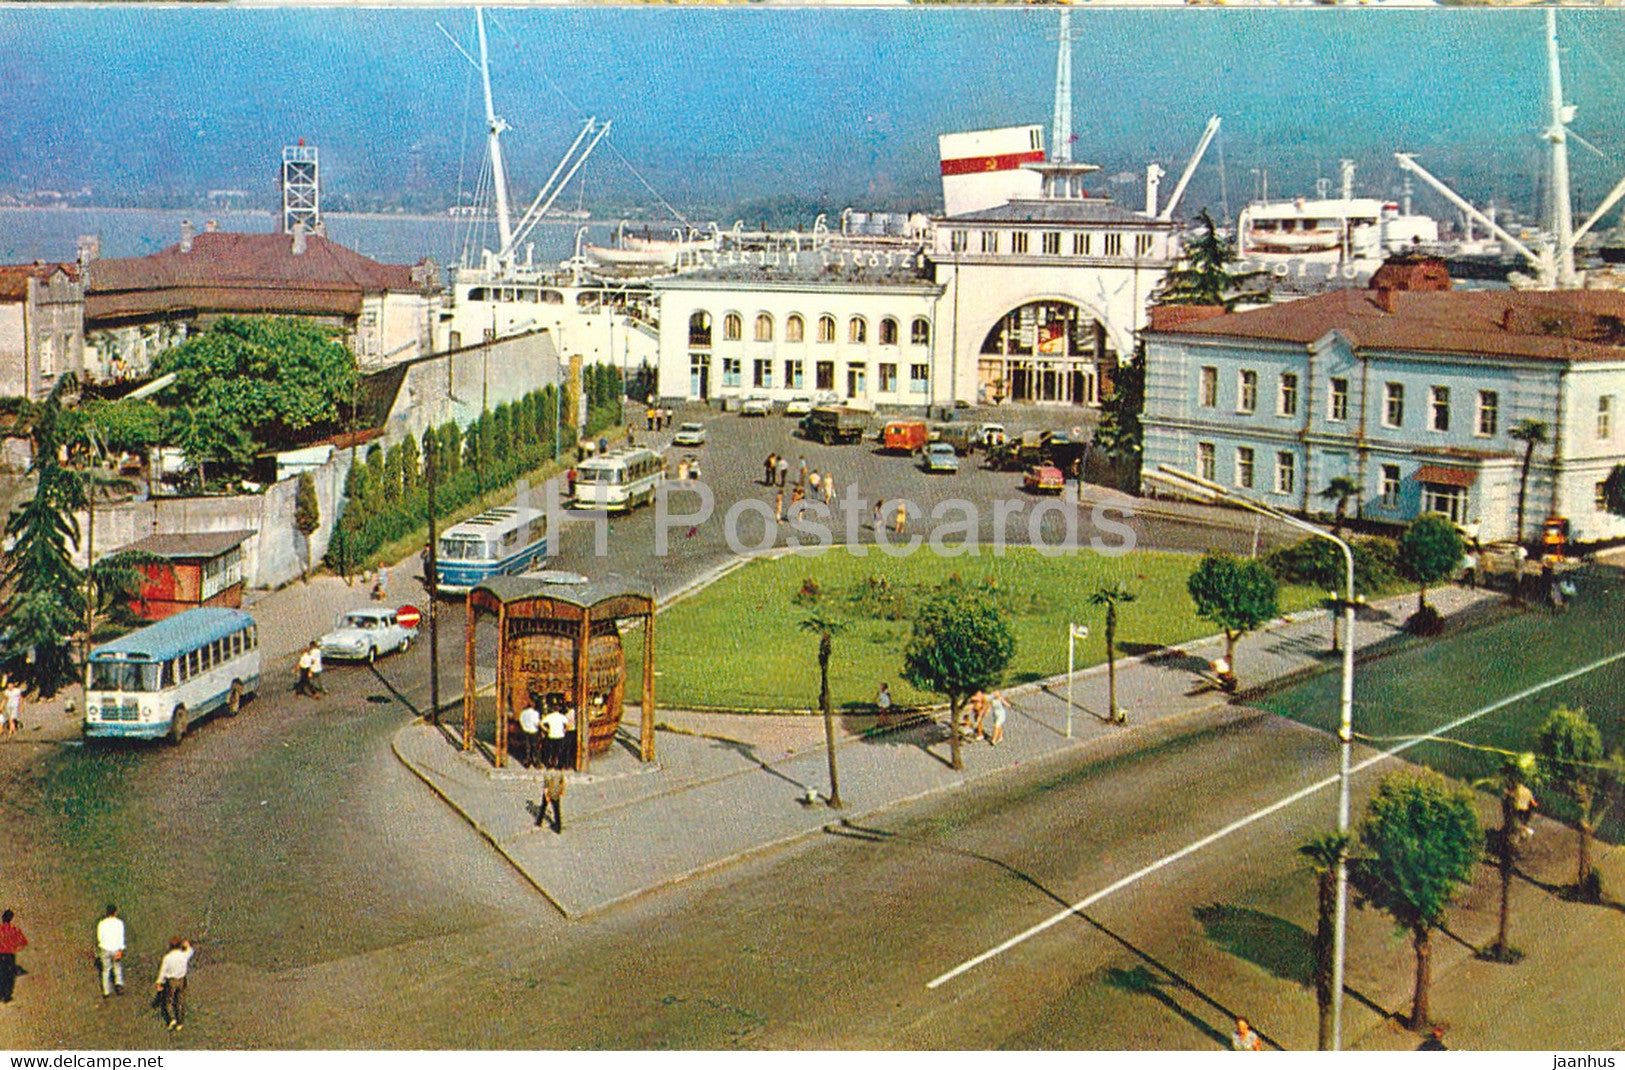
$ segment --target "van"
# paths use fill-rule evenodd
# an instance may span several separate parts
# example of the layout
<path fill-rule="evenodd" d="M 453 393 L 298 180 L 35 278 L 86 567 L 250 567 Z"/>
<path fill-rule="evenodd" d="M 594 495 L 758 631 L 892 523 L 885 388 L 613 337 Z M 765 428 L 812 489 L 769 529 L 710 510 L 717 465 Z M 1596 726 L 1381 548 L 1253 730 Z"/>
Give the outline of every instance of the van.
<path fill-rule="evenodd" d="M 912 454 L 923 448 L 929 440 L 929 432 L 926 424 L 922 421 L 905 421 L 893 420 L 884 425 L 881 437 L 882 448 L 886 450 Z"/>

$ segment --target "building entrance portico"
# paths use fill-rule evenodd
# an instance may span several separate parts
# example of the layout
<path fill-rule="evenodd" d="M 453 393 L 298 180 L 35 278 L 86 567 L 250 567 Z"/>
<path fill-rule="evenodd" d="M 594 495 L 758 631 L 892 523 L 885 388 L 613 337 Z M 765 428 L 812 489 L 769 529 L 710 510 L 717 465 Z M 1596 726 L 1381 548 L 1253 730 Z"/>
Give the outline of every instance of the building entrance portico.
<path fill-rule="evenodd" d="M 1104 325 L 1076 304 L 1056 299 L 1028 302 L 1004 314 L 987 333 L 981 345 L 978 360 L 978 392 L 984 400 L 996 403 L 1007 401 L 1093 405 L 1099 403 L 1100 368 L 1114 366 L 1119 358 L 1109 339 Z"/>

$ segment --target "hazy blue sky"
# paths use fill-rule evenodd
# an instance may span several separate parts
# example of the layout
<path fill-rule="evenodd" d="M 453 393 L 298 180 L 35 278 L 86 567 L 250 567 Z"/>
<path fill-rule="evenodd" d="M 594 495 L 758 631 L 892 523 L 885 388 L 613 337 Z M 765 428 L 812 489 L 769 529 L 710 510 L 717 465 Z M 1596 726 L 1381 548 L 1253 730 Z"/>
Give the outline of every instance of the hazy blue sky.
<path fill-rule="evenodd" d="M 614 119 L 613 145 L 665 195 L 682 203 L 801 193 L 842 203 L 907 194 L 935 201 L 938 132 L 1050 120 L 1057 17 L 1053 6 L 993 9 L 541 8 L 497 10 L 489 13 L 498 108 L 514 128 L 506 141 L 516 198 L 528 200 L 587 113 Z M 11 8 L 0 9 L 0 189 L 90 187 L 106 198 L 134 189 L 248 188 L 272 203 L 279 148 L 301 136 L 321 147 L 326 188 L 358 193 L 411 189 L 454 192 L 460 169 L 476 166 L 480 133 L 477 83 L 435 23 L 472 47 L 471 9 Z M 1310 192 L 1315 175 L 1333 175 L 1338 156 L 1355 157 L 1366 190 L 1393 186 L 1392 150 L 1415 150 L 1435 170 L 1461 177 L 1475 199 L 1529 194 L 1545 107 L 1541 12 L 1530 10 L 1117 10 L 1083 8 L 1074 11 L 1076 157 L 1138 174 L 1154 158 L 1176 176 L 1210 112 L 1225 117 L 1220 146 L 1210 153 L 1187 207 L 1218 203 L 1221 152 L 1232 208 L 1257 188 L 1256 168 L 1269 168 L 1272 193 Z M 1625 158 L 1625 12 L 1560 12 L 1569 98 L 1582 106 L 1576 129 L 1609 153 Z M 1622 170 L 1577 149 L 1576 173 L 1594 202 Z M 588 194 L 636 189 L 612 153 L 595 158 Z"/>

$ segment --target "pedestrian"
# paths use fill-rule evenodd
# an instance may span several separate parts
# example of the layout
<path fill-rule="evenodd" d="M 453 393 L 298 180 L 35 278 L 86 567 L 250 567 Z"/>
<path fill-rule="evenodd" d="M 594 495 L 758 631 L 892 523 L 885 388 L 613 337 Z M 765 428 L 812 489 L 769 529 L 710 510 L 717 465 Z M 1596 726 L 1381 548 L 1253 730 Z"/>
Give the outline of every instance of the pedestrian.
<path fill-rule="evenodd" d="M 786 486 L 789 465 L 785 457 L 779 456 L 776 465 L 777 483 L 778 487 L 783 488 Z"/>
<path fill-rule="evenodd" d="M 312 640 L 310 647 L 310 671 L 309 675 L 311 692 L 312 696 L 326 693 L 322 681 L 323 666 L 319 640 Z"/>
<path fill-rule="evenodd" d="M 872 515 L 872 528 L 877 531 L 881 528 L 882 521 L 883 499 L 877 499 L 874 505 Z"/>
<path fill-rule="evenodd" d="M 793 514 L 796 510 L 796 506 L 800 504 L 805 498 L 805 494 L 802 485 L 798 484 L 792 488 L 792 495 L 791 510 Z"/>
<path fill-rule="evenodd" d="M 16 954 L 29 944 L 27 938 L 14 923 L 15 912 L 7 908 L 0 916 L 0 1003 L 12 1002 L 15 980 L 20 972 L 16 962 Z"/>
<path fill-rule="evenodd" d="M 808 466 L 805 457 L 803 456 L 799 458 L 799 471 L 797 479 L 797 485 L 802 486 L 806 484 L 808 473 Z"/>
<path fill-rule="evenodd" d="M 991 707 L 990 701 L 985 691 L 979 689 L 973 695 L 970 701 L 970 707 L 974 717 L 974 737 L 978 740 L 985 740 L 984 724 Z"/>
<path fill-rule="evenodd" d="M 543 797 L 536 819 L 536 827 L 543 827 L 551 810 L 553 827 L 556 834 L 562 833 L 562 799 L 565 789 L 566 781 L 563 773 L 557 770 L 550 770 L 544 777 L 544 786 Z"/>
<path fill-rule="evenodd" d="M 1523 783 L 1518 783 L 1513 789 L 1513 805 L 1516 828 L 1523 839 L 1527 839 L 1533 836 L 1532 811 L 1538 807 L 1538 802 L 1529 787 Z"/>
<path fill-rule="evenodd" d="M 14 735 L 20 730 L 21 724 L 20 717 L 24 688 L 20 680 L 13 680 L 0 676 L 0 681 L 4 681 L 4 701 L 5 731 L 6 735 Z"/>
<path fill-rule="evenodd" d="M 784 519 L 784 491 L 781 489 L 776 491 L 775 504 L 774 508 L 776 520 L 782 522 Z"/>
<path fill-rule="evenodd" d="M 899 499 L 896 506 L 896 511 L 894 521 L 894 533 L 899 535 L 904 533 L 906 525 L 907 515 L 906 503 L 901 499 Z"/>
<path fill-rule="evenodd" d="M 669 430 L 673 422 L 674 412 L 672 408 L 668 407 L 663 409 L 663 422 L 665 430 Z"/>
<path fill-rule="evenodd" d="M 109 904 L 103 917 L 96 925 L 96 935 L 102 994 L 104 999 L 115 993 L 122 995 L 124 986 L 122 961 L 126 946 L 126 931 L 124 922 L 118 916 L 116 904 Z"/>
<path fill-rule="evenodd" d="M 574 466 L 567 470 L 566 477 L 566 498 L 572 500 L 576 497 L 576 488 L 578 476 L 577 470 Z"/>
<path fill-rule="evenodd" d="M 833 502 L 834 490 L 834 482 L 831 474 L 826 471 L 823 476 L 822 484 L 824 493 L 824 499 L 826 504 L 830 504 Z"/>
<path fill-rule="evenodd" d="M 609 441 L 607 436 L 600 436 L 598 440 L 598 452 L 600 456 L 608 453 L 609 447 Z"/>
<path fill-rule="evenodd" d="M 1233 672 L 1230 661 L 1222 655 L 1211 663 L 1212 674 L 1222 692 L 1234 694 L 1238 689 L 1239 681 Z"/>
<path fill-rule="evenodd" d="M 883 681 L 879 686 L 875 701 L 879 721 L 883 726 L 893 707 L 893 702 L 888 683 Z"/>
<path fill-rule="evenodd" d="M 1008 704 L 1002 692 L 995 692 L 991 700 L 992 726 L 989 741 L 991 745 L 996 746 L 1002 742 L 1004 733 L 1004 725 L 1008 716 Z"/>
<path fill-rule="evenodd" d="M 185 994 L 189 964 L 194 952 L 191 941 L 177 936 L 171 940 L 169 950 L 162 958 L 156 981 L 156 998 L 167 1028 L 179 1032 L 184 1026 Z"/>
<path fill-rule="evenodd" d="M 688 461 L 684 459 L 679 461 L 677 472 L 677 478 L 679 482 L 687 481 L 688 475 Z"/>
<path fill-rule="evenodd" d="M 821 477 L 819 472 L 815 467 L 808 476 L 808 483 L 811 496 L 817 498 L 820 488 L 820 481 Z"/>
<path fill-rule="evenodd" d="M 1477 553 L 1470 549 L 1463 555 L 1461 581 L 1467 589 L 1475 589 L 1477 585 L 1478 559 Z"/>
<path fill-rule="evenodd" d="M 766 458 L 764 462 L 764 475 L 763 486 L 773 486 L 777 459 L 776 454 L 770 453 Z"/>
<path fill-rule="evenodd" d="M 558 769 L 563 765 L 565 757 L 565 742 L 569 726 L 569 717 L 555 705 L 539 719 L 539 727 L 545 738 L 543 745 L 543 761 L 548 769 Z"/>
<path fill-rule="evenodd" d="M 536 707 L 534 694 L 520 714 L 518 720 L 525 742 L 524 764 L 528 767 L 533 767 L 536 763 L 537 744 L 540 730 L 541 716 Z"/>
<path fill-rule="evenodd" d="M 652 405 L 646 409 L 646 430 L 652 432 L 656 430 L 657 418 L 657 411 Z"/>
<path fill-rule="evenodd" d="M 1250 1023 L 1243 1017 L 1236 1017 L 1236 1030 L 1231 1037 L 1231 1049 L 1237 1051 L 1263 1051 L 1262 1039 L 1251 1028 Z"/>
<path fill-rule="evenodd" d="M 1434 1024 L 1430 1029 L 1429 1034 L 1415 1050 L 1420 1051 L 1445 1051 L 1449 1050 L 1443 1039 L 1446 1027 L 1441 1024 Z"/>
<path fill-rule="evenodd" d="M 312 653 L 310 648 L 306 648 L 301 654 L 298 660 L 298 678 L 293 691 L 297 694 L 307 696 L 315 695 L 311 688 L 310 670 L 311 670 Z"/>

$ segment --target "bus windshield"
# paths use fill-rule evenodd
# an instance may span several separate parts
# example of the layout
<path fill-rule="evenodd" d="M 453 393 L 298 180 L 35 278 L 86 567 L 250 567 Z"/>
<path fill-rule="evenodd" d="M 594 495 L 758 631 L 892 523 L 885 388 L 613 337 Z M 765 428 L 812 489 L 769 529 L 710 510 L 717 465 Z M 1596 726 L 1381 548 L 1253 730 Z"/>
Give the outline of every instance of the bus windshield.
<path fill-rule="evenodd" d="M 148 692 L 160 690 L 159 682 L 161 665 L 154 663 L 139 663 L 94 661 L 91 665 L 91 690 L 109 691 Z"/>
<path fill-rule="evenodd" d="M 440 557 L 447 560 L 480 560 L 486 558 L 484 540 L 459 537 L 442 539 L 440 546 Z"/>

